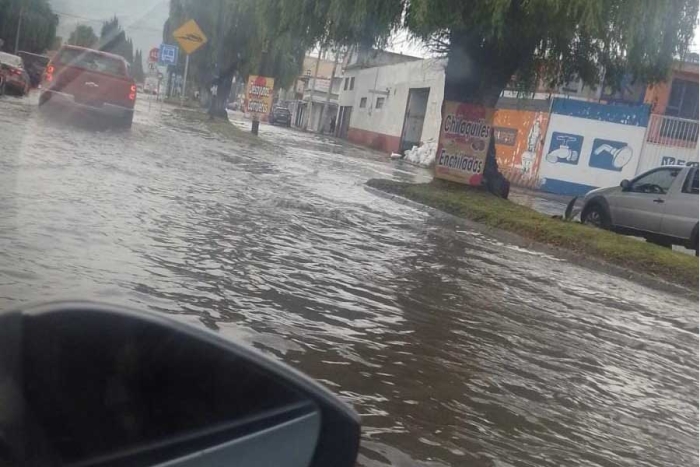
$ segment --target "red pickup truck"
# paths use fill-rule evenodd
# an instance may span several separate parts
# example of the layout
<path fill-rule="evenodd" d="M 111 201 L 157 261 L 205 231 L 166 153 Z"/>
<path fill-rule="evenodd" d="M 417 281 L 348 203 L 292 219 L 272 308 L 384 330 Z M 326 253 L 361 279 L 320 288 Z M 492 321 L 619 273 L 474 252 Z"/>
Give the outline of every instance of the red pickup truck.
<path fill-rule="evenodd" d="M 114 119 L 121 125 L 128 127 L 132 126 L 137 90 L 134 79 L 130 76 L 127 62 L 123 57 L 100 51 L 73 46 L 63 46 L 47 65 L 42 82 L 42 90 L 39 102 L 40 106 L 67 106 L 82 112 L 104 115 Z"/>

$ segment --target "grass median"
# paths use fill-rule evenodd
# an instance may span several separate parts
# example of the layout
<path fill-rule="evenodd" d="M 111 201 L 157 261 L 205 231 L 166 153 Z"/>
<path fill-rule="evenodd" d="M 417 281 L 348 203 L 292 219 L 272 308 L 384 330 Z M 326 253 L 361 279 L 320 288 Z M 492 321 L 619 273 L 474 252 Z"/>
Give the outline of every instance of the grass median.
<path fill-rule="evenodd" d="M 380 179 L 373 179 L 366 184 L 370 187 L 406 198 L 463 218 L 517 234 L 524 238 L 543 244 L 564 249 L 589 257 L 594 257 L 630 270 L 638 274 L 661 278 L 673 283 L 696 289 L 698 282 L 698 258 L 631 238 L 572 222 L 566 222 L 546 216 L 533 210 L 499 198 L 483 190 L 439 180 L 424 184 L 411 184 Z"/>

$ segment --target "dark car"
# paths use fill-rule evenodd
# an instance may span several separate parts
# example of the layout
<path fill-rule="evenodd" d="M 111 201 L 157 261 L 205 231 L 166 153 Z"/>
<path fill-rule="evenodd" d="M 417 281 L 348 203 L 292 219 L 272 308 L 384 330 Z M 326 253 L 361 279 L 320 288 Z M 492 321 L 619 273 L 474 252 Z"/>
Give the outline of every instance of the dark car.
<path fill-rule="evenodd" d="M 287 127 L 291 127 L 291 113 L 288 108 L 280 107 L 275 107 L 271 113 L 269 117 L 269 123 L 276 125 L 283 125 Z"/>
<path fill-rule="evenodd" d="M 11 92 L 22 96 L 28 94 L 31 87 L 30 78 L 25 69 L 22 58 L 16 55 L 0 52 L 0 73 L 2 73 L 4 80 L 4 91 Z"/>
<path fill-rule="evenodd" d="M 129 74 L 127 62 L 123 57 L 96 50 L 72 46 L 64 46 L 48 64 L 42 84 L 42 92 L 39 102 L 41 106 L 61 106 L 86 113 L 104 116 L 114 119 L 123 126 L 130 127 L 132 123 L 137 92 L 136 82 Z"/>
<path fill-rule="evenodd" d="M 49 62 L 49 57 L 22 51 L 21 50 L 18 54 L 23 60 L 26 70 L 29 76 L 32 87 L 38 87 L 41 82 L 45 69 Z"/>

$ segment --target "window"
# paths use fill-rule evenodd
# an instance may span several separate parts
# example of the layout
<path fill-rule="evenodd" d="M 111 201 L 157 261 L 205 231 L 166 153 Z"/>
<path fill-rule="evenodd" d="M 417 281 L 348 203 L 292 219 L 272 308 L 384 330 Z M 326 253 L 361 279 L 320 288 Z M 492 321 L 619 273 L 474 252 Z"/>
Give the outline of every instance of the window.
<path fill-rule="evenodd" d="M 98 72 L 103 73 L 121 76 L 127 75 L 128 73 L 124 63 L 121 59 L 114 58 L 102 54 L 76 49 L 64 49 L 56 59 L 56 63 Z"/>
<path fill-rule="evenodd" d="M 351 91 L 354 90 L 355 82 L 355 77 L 353 77 L 350 79 L 350 83 L 349 88 Z"/>
<path fill-rule="evenodd" d="M 345 78 L 344 83 L 344 90 L 346 91 L 348 90 L 349 82 L 349 78 Z"/>
<path fill-rule="evenodd" d="M 671 90 L 666 110 L 666 115 L 690 119 L 698 119 L 698 83 L 696 82 L 678 79 L 674 79 L 672 83 Z"/>
<path fill-rule="evenodd" d="M 666 194 L 673 184 L 676 178 L 682 169 L 680 168 L 661 168 L 642 176 L 633 182 L 631 186 L 631 191 L 638 193 Z"/>
<path fill-rule="evenodd" d="M 305 73 L 306 76 L 310 77 L 311 75 L 311 70 L 309 69 L 307 69 Z"/>
<path fill-rule="evenodd" d="M 366 108 L 367 104 L 367 99 L 366 97 L 362 97 L 360 101 L 360 108 Z"/>
<path fill-rule="evenodd" d="M 385 101 L 385 98 L 383 97 L 378 97 L 376 101 L 376 105 L 375 108 L 378 109 L 382 109 L 384 105 Z"/>
<path fill-rule="evenodd" d="M 700 171 L 697 169 L 693 169 L 688 175 L 683 189 L 683 193 L 693 194 L 698 195 L 699 193 L 699 175 Z"/>

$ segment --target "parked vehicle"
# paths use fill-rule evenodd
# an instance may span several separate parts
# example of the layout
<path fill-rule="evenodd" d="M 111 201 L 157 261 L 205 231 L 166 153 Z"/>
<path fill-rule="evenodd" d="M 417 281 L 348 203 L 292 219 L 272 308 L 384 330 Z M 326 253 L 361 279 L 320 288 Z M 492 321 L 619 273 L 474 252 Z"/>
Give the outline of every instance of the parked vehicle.
<path fill-rule="evenodd" d="M 31 86 L 35 88 L 40 84 L 47 65 L 50 60 L 49 57 L 22 51 L 17 54 L 22 58 L 22 59 L 30 79 Z"/>
<path fill-rule="evenodd" d="M 282 107 L 275 107 L 270 114 L 268 121 L 274 125 L 283 125 L 289 127 L 291 126 L 291 113 L 288 108 Z"/>
<path fill-rule="evenodd" d="M 698 165 L 689 166 L 665 166 L 653 169 L 642 174 L 631 180 L 623 180 L 619 187 L 605 188 L 594 190 L 587 194 L 583 201 L 581 216 L 582 222 L 618 232 L 641 236 L 652 242 L 665 246 L 680 245 L 698 251 Z"/>
<path fill-rule="evenodd" d="M 0 52 L 0 73 L 2 73 L 4 78 L 4 91 L 11 92 L 23 96 L 29 93 L 31 86 L 30 78 L 25 69 L 22 58 L 16 55 Z"/>
<path fill-rule="evenodd" d="M 135 80 L 129 75 L 127 61 L 120 56 L 85 48 L 73 46 L 64 46 L 57 53 L 47 66 L 42 83 L 42 93 L 40 97 L 40 107 L 45 105 L 70 107 L 79 111 L 106 116 L 114 119 L 120 124 L 127 127 L 132 126 L 137 90 Z"/>

